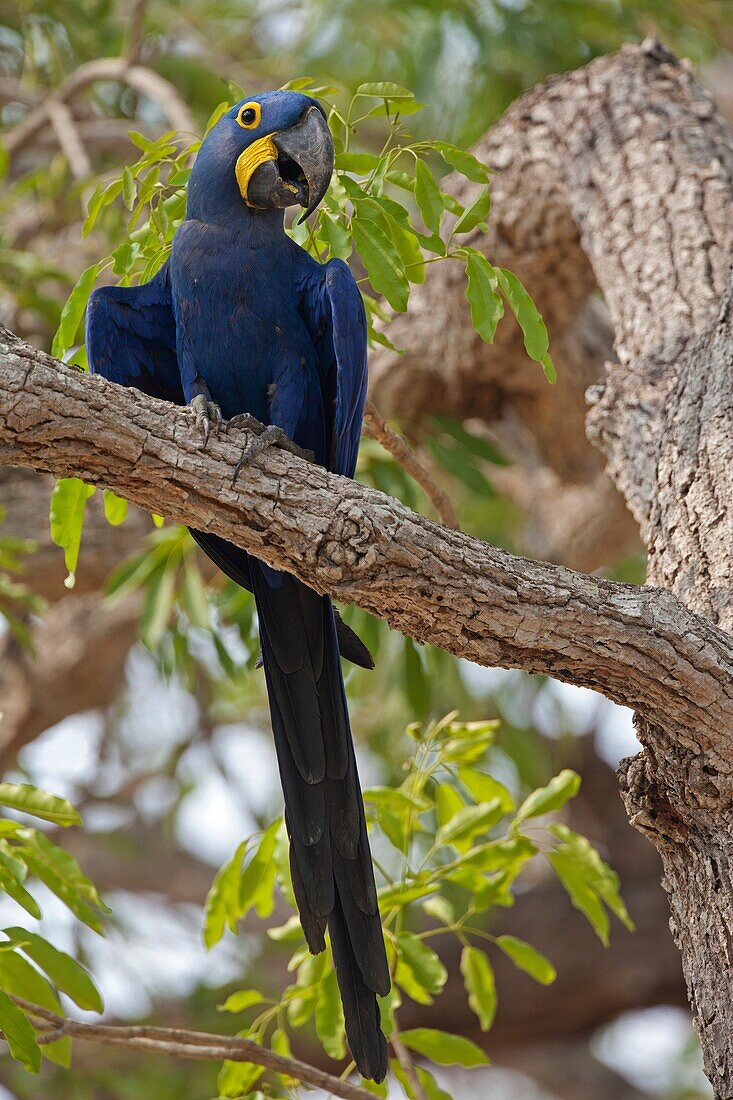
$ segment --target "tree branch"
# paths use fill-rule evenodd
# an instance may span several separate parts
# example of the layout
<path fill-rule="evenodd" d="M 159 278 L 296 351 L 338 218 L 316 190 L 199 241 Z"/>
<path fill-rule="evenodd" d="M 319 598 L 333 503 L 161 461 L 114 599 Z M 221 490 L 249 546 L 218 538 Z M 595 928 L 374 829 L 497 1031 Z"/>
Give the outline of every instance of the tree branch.
<path fill-rule="evenodd" d="M 159 104 L 172 128 L 179 131 L 192 134 L 196 132 L 196 124 L 187 106 L 181 99 L 174 85 L 151 69 L 132 63 L 126 57 L 95 59 L 80 66 L 46 99 L 29 110 L 24 119 L 4 135 L 3 142 L 10 159 L 28 145 L 44 127 L 49 116 L 49 106 L 68 103 L 89 86 L 99 81 L 119 81 L 155 100 Z"/>
<path fill-rule="evenodd" d="M 143 507 L 227 538 L 273 566 L 289 570 L 316 589 L 363 607 L 407 635 L 485 665 L 515 667 L 596 689 L 654 721 L 664 721 L 670 733 L 684 739 L 692 722 L 704 729 L 706 751 L 723 766 L 733 717 L 733 639 L 684 608 L 671 593 L 612 583 L 554 566 L 522 559 L 422 518 L 389 497 L 273 448 L 233 483 L 234 469 L 249 434 L 237 429 L 212 438 L 204 451 L 189 411 L 78 372 L 4 332 L 0 336 L 0 455 L 1 461 L 102 484 Z"/>
<path fill-rule="evenodd" d="M 18 997 L 13 997 L 14 1002 L 33 1018 L 35 1028 L 46 1033 L 46 1043 L 65 1036 L 102 1045 L 197 1060 L 224 1060 L 255 1064 L 299 1080 L 346 1100 L 373 1100 L 372 1094 L 365 1089 L 293 1058 L 281 1055 L 249 1039 L 223 1036 L 177 1028 L 164 1028 L 144 1025 L 120 1026 L 83 1022 L 62 1016 Z"/>
<path fill-rule="evenodd" d="M 439 487 L 427 469 L 419 460 L 404 438 L 390 429 L 372 401 L 368 400 L 366 406 L 364 417 L 364 434 L 379 442 L 426 493 L 441 520 L 445 525 L 458 530 L 459 525 L 453 508 L 446 492 Z"/>

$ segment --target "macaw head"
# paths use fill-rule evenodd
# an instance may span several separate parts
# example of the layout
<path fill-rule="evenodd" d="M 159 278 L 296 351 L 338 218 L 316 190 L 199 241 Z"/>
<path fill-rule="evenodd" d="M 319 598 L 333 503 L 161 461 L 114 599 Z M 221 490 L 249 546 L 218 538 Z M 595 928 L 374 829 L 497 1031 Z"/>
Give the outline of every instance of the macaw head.
<path fill-rule="evenodd" d="M 323 108 L 315 99 L 295 91 L 276 91 L 263 93 L 241 101 L 222 117 L 202 143 L 191 176 L 189 196 L 189 215 L 192 195 L 196 206 L 223 201 L 243 203 L 253 212 L 278 209 L 293 205 L 305 207 L 304 219 L 314 210 L 327 191 L 334 165 L 334 145 Z"/>

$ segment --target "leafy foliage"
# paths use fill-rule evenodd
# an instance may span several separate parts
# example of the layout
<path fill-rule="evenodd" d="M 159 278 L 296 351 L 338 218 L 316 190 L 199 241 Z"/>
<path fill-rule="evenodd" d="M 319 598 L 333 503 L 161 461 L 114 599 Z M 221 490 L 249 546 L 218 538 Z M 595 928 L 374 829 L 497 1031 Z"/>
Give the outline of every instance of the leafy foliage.
<path fill-rule="evenodd" d="M 414 744 L 405 779 L 398 787 L 374 787 L 364 791 L 368 823 L 379 876 L 379 902 L 394 986 L 389 998 L 381 1002 L 386 1034 L 394 1032 L 396 1014 L 405 996 L 420 1004 L 432 1004 L 442 991 L 449 975 L 435 947 L 446 934 L 457 938 L 462 947 L 460 967 L 469 1004 L 482 1031 L 490 1031 L 498 1001 L 492 958 L 499 952 L 541 985 L 555 980 L 554 966 L 535 947 L 513 936 L 491 932 L 494 910 L 514 905 L 519 878 L 542 859 L 606 943 L 611 912 L 628 927 L 632 926 L 618 889 L 617 878 L 589 842 L 560 823 L 542 821 L 545 814 L 557 812 L 578 792 L 580 777 L 567 769 L 516 807 L 514 794 L 485 769 L 496 731 L 497 722 L 460 722 L 454 713 L 426 726 L 414 724 L 407 730 Z M 209 949 L 253 909 L 263 918 L 272 914 L 278 896 L 294 913 L 281 927 L 268 929 L 269 937 L 292 948 L 288 969 L 295 977 L 278 1000 L 250 988 L 230 995 L 219 1010 L 248 1018 L 240 1033 L 262 1044 L 281 1043 L 289 1031 L 314 1027 L 329 1056 L 344 1057 L 343 1021 L 330 954 L 314 957 L 307 953 L 297 916 L 290 878 L 285 827 L 279 818 L 259 836 L 243 842 L 215 878 L 205 905 L 204 940 Z M 420 1028 L 399 1033 L 402 1044 L 442 1065 L 478 1066 L 487 1062 L 486 1054 L 467 1038 L 432 1029 Z M 220 1096 L 240 1096 L 253 1085 L 252 1067 L 226 1064 L 219 1078 Z"/>
<path fill-rule="evenodd" d="M 16 578 L 23 572 L 24 558 L 35 550 L 35 544 L 30 540 L 19 539 L 0 534 L 0 615 L 18 641 L 28 649 L 32 648 L 30 636 L 27 625 L 27 619 L 30 614 L 41 612 L 44 603 L 34 594 L 30 588 Z M 0 525 L 5 517 L 5 509 L 0 506 Z"/>
<path fill-rule="evenodd" d="M 39 1072 L 42 1057 L 66 1067 L 70 1061 L 70 1041 L 67 1037 L 39 1045 L 34 1027 L 14 997 L 64 1016 L 59 994 L 63 993 L 82 1009 L 101 1012 L 103 1008 L 101 997 L 91 977 L 81 964 L 37 933 L 20 926 L 3 928 L 0 943 L 0 1027 L 12 1056 L 31 1072 Z M 74 858 L 53 842 L 45 834 L 15 818 L 0 817 L 0 890 L 36 920 L 42 919 L 42 911 L 33 891 L 33 881 L 41 882 L 60 899 L 81 923 L 101 934 L 103 917 L 109 910 Z M 81 824 L 81 817 L 66 799 L 52 795 L 29 784 L 1 783 L 0 788 L 0 805 L 24 816 L 36 817 L 62 828 Z"/>

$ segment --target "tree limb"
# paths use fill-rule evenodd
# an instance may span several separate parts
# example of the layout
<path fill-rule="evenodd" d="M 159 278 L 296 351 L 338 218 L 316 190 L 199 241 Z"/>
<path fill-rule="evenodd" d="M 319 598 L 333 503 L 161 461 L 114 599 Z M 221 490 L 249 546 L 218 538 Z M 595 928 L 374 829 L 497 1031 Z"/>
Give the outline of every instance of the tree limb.
<path fill-rule="evenodd" d="M 213 437 L 204 451 L 189 412 L 67 367 L 5 332 L 0 338 L 0 452 L 1 461 L 102 484 L 143 507 L 230 539 L 275 567 L 287 569 L 318 590 L 361 606 L 414 638 L 485 665 L 521 668 L 599 690 L 684 738 L 692 722 L 705 728 L 707 750 L 724 771 L 733 712 L 733 638 L 685 609 L 671 593 L 612 583 L 513 556 L 467 535 L 438 526 L 382 494 L 272 448 L 232 485 L 234 470 L 247 434 L 240 429 Z"/>
<path fill-rule="evenodd" d="M 13 997 L 16 1004 L 32 1017 L 36 1028 L 47 1033 L 46 1042 L 52 1042 L 65 1036 L 102 1045 L 197 1060 L 224 1060 L 254 1064 L 297 1079 L 346 1100 L 373 1100 L 372 1094 L 365 1089 L 293 1058 L 284 1056 L 249 1039 L 225 1036 L 177 1028 L 164 1028 L 144 1025 L 122 1026 L 83 1022 L 62 1016 L 18 997 Z"/>
<path fill-rule="evenodd" d="M 88 87 L 99 81 L 119 81 L 155 100 L 159 104 L 172 128 L 179 131 L 192 134 L 196 132 L 195 122 L 187 106 L 180 98 L 174 85 L 154 71 L 131 62 L 125 57 L 111 57 L 92 60 L 80 66 L 45 100 L 30 108 L 22 121 L 4 135 L 3 142 L 10 159 L 28 145 L 44 127 L 49 115 L 49 105 L 68 103 Z"/>
<path fill-rule="evenodd" d="M 459 525 L 453 508 L 446 492 L 438 486 L 430 473 L 419 459 L 403 437 L 390 429 L 372 401 L 368 400 L 366 406 L 364 417 L 364 434 L 379 442 L 426 493 L 441 520 L 445 525 L 457 530 Z"/>

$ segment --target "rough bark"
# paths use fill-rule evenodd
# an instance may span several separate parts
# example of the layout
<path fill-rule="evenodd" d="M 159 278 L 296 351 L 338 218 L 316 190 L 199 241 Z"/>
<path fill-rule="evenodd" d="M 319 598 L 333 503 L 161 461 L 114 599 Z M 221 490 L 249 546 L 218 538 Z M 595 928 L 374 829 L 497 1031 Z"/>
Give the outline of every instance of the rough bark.
<path fill-rule="evenodd" d="M 498 220 L 488 252 L 502 260 L 502 243 L 539 302 L 554 336 L 568 332 L 597 286 L 602 291 L 614 332 L 616 359 L 590 393 L 589 436 L 607 456 L 607 469 L 641 527 L 650 553 L 649 580 L 672 590 L 688 606 L 728 631 L 733 625 L 731 562 L 733 551 L 733 339 L 729 274 L 733 236 L 733 138 L 710 97 L 696 83 L 689 69 L 652 40 L 557 79 L 523 97 L 478 146 L 496 172 L 494 194 Z M 672 915 L 708 1073 L 718 1097 L 733 1097 L 733 1024 L 730 776 L 733 753 L 721 743 L 723 758 L 711 756 L 707 722 L 693 723 L 682 737 L 673 732 L 669 719 L 640 716 L 638 726 L 645 753 L 626 765 L 621 781 L 631 820 L 651 837 L 661 854 Z M 450 351 L 439 280 L 433 277 L 420 294 L 422 323 L 430 327 L 432 355 L 420 356 L 421 334 L 402 363 L 383 362 L 375 384 L 375 400 L 398 411 L 411 393 L 453 402 L 457 414 L 482 407 L 488 419 L 507 401 L 527 420 L 542 454 L 561 479 L 579 457 L 555 439 L 556 425 L 572 423 L 583 413 L 559 391 L 542 403 L 550 415 L 537 422 L 517 370 L 506 371 L 506 346 L 493 359 L 468 332 Z M 574 358 L 557 355 L 572 390 L 588 381 Z"/>
<path fill-rule="evenodd" d="M 239 429 L 212 438 L 204 450 L 190 412 L 73 370 L 6 333 L 0 340 L 0 447 L 3 461 L 107 486 L 145 508 L 220 535 L 252 551 L 269 564 L 289 570 L 316 589 L 361 606 L 404 633 L 481 664 L 520 668 L 597 689 L 684 737 L 691 723 L 705 726 L 707 750 L 723 767 L 733 710 L 733 638 L 687 610 L 670 593 L 604 581 L 549 564 L 519 558 L 419 516 L 391 498 L 273 448 L 233 484 L 234 468 L 250 434 Z"/>

